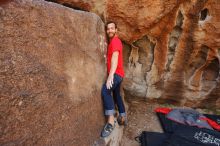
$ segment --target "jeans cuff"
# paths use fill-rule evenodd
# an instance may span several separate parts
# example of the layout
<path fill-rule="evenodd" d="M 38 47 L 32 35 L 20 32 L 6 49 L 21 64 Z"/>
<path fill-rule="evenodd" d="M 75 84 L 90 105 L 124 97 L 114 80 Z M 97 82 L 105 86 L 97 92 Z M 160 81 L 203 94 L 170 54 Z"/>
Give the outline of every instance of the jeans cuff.
<path fill-rule="evenodd" d="M 115 110 L 114 109 L 112 110 L 105 110 L 105 115 L 114 115 L 115 114 Z"/>
<path fill-rule="evenodd" d="M 126 117 L 126 113 L 119 113 L 120 116 L 125 117 Z"/>

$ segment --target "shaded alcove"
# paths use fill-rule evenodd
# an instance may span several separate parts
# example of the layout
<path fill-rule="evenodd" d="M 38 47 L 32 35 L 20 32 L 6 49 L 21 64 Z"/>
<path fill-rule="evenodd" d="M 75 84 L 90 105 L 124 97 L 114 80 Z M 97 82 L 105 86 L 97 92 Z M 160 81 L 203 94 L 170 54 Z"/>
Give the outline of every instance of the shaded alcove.
<path fill-rule="evenodd" d="M 204 21 L 207 17 L 209 14 L 209 10 L 207 8 L 203 9 L 200 13 L 200 19 L 199 17 L 200 21 Z"/>

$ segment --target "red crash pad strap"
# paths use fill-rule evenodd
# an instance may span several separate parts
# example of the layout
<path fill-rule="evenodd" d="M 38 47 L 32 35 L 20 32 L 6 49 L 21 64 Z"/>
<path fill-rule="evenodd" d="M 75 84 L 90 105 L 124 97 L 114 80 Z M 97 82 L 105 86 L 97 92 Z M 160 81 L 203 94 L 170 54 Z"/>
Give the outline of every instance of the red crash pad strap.
<path fill-rule="evenodd" d="M 170 108 L 157 108 L 156 107 L 155 112 L 160 113 L 166 114 L 170 112 L 172 109 Z"/>

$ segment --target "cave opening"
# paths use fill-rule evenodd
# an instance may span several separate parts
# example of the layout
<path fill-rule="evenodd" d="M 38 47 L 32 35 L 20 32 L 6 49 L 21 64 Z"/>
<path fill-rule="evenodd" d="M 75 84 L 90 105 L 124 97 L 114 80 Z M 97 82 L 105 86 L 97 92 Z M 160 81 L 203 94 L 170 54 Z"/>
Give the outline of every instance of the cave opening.
<path fill-rule="evenodd" d="M 179 11 L 177 17 L 176 22 L 176 26 L 182 27 L 184 19 L 184 17 L 181 11 Z"/>
<path fill-rule="evenodd" d="M 206 19 L 209 13 L 208 9 L 206 8 L 204 9 L 200 12 L 200 20 L 203 21 Z"/>
<path fill-rule="evenodd" d="M 220 67 L 219 69 L 220 64 L 219 66 L 219 62 L 218 58 L 215 58 L 215 60 L 214 58 L 206 68 L 203 73 L 203 80 L 208 80 L 213 81 L 217 80 L 218 76 L 219 78 L 219 73 Z"/>

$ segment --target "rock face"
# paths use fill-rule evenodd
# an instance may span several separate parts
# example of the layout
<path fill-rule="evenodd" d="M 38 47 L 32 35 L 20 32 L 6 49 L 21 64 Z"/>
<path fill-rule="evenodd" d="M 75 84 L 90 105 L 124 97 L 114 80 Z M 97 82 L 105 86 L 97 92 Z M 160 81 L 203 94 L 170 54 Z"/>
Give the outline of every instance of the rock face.
<path fill-rule="evenodd" d="M 158 99 L 161 101 L 191 106 L 206 107 L 219 108 L 217 101 L 220 96 L 215 91 L 215 96 L 211 95 L 210 93 L 218 88 L 217 84 L 219 84 L 219 55 L 218 51 L 220 47 L 220 41 L 218 36 L 220 35 L 220 26 L 217 20 L 220 13 L 219 9 L 220 3 L 216 1 L 199 1 L 183 2 L 185 1 L 179 3 L 167 14 L 165 14 L 163 18 L 151 28 L 149 30 L 145 35 L 133 43 L 140 50 L 136 63 L 138 66 L 134 69 L 128 68 L 128 70 L 134 74 L 135 70 L 140 70 L 134 76 L 140 79 L 139 74 L 142 73 L 142 78 L 139 82 L 135 81 L 129 74 L 129 80 L 133 80 L 132 85 L 136 84 L 133 89 L 130 90 L 127 83 L 127 88 L 128 92 L 132 93 L 132 90 L 139 91 L 134 88 L 140 89 L 140 96 L 149 98 Z M 200 104 L 205 100 L 210 98 L 212 99 L 209 104 Z M 130 56 L 134 56 L 133 51 L 135 47 L 131 47 L 131 52 Z M 138 88 L 142 83 L 145 87 Z M 146 91 L 142 89 L 146 87 Z"/>
<path fill-rule="evenodd" d="M 83 146 L 92 145 L 95 140 L 99 137 L 101 129 L 104 123 L 102 104 L 100 93 L 101 86 L 104 80 L 105 72 L 104 54 L 106 51 L 104 27 L 103 23 L 100 18 L 94 14 L 70 9 L 57 4 L 47 2 L 39 0 L 16 0 L 12 1 L 1 1 L 0 6 L 0 145 L 58 145 Z"/>
<path fill-rule="evenodd" d="M 145 35 L 133 43 L 136 47 L 131 46 L 130 57 L 127 57 L 129 61 L 128 73 L 128 83 L 125 88 L 130 95 L 133 93 L 132 91 L 138 92 L 141 97 L 156 99 L 160 101 L 168 102 L 183 105 L 199 107 L 219 108 L 218 101 L 220 97 L 218 92 L 219 76 L 219 70 L 220 68 L 219 59 L 220 39 L 219 41 L 220 29 L 218 18 L 220 14 L 219 8 L 220 4 L 218 1 L 197 1 L 185 2 L 183 1 L 178 3 L 169 13 L 164 15 L 159 22 L 152 26 Z M 138 58 L 134 63 L 128 58 Z M 138 50 L 138 53 L 134 53 L 134 50 Z M 132 89 L 130 85 L 134 85 Z M 207 104 L 203 104 L 205 100 Z"/>
<path fill-rule="evenodd" d="M 131 97 L 130 99 L 137 97 L 141 97 L 149 99 L 158 99 L 162 101 L 184 105 L 200 107 L 205 107 L 220 108 L 219 100 L 220 96 L 219 91 L 219 73 L 220 65 L 219 61 L 220 51 L 220 25 L 219 21 L 220 13 L 220 4 L 219 0 L 191 0 L 187 1 L 183 0 L 178 1 L 174 0 L 165 1 L 157 0 L 152 1 L 146 0 L 130 1 L 118 0 L 106 0 L 101 2 L 101 0 L 91 1 L 82 1 L 90 6 L 88 10 L 101 15 L 104 21 L 113 20 L 117 22 L 119 27 L 119 35 L 125 43 L 124 46 L 124 58 L 126 69 L 125 89 L 126 97 Z M 59 2 L 63 2 L 71 4 L 77 3 L 77 0 L 59 0 Z M 94 11 L 99 8 L 99 11 Z M 94 5 L 94 3 L 101 6 Z"/>

